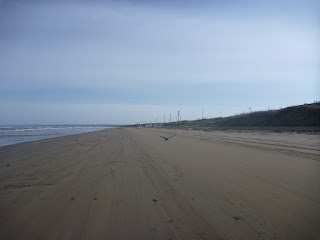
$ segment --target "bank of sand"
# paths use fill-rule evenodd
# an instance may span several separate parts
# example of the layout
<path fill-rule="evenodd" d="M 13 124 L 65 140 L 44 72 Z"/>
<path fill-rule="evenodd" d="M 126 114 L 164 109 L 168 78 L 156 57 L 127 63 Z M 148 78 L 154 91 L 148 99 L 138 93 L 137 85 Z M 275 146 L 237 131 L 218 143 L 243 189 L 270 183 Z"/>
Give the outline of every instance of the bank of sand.
<path fill-rule="evenodd" d="M 0 148 L 0 239 L 247 239 L 320 239 L 320 182 L 319 135 L 255 133 L 182 131 L 178 130 L 136 129 L 122 128 L 70 136 L 21 144 Z M 166 141 L 163 137 L 175 136 Z"/>

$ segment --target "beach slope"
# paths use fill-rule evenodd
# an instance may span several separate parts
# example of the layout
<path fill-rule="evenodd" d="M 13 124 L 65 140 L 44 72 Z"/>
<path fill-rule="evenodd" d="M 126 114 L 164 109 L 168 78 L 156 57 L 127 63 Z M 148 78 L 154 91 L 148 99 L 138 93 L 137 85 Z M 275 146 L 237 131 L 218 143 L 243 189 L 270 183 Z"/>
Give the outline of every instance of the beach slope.
<path fill-rule="evenodd" d="M 247 239 L 320 239 L 320 164 L 319 135 L 256 133 L 238 133 L 187 131 L 177 130 L 120 128 L 14 145 L 0 148 L 0 239 Z"/>

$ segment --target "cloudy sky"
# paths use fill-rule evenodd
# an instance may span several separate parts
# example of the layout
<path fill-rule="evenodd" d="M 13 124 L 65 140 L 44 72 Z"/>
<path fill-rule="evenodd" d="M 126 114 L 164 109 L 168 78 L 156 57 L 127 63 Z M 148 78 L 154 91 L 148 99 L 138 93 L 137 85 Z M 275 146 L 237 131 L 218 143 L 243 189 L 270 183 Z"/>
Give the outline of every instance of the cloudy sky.
<path fill-rule="evenodd" d="M 312 102 L 320 99 L 319 71 L 320 55 L 320 9 L 318 0 L 238 1 L 234 0 L 218 1 L 136 1 L 132 0 L 114 1 L 94 1 L 0 0 L 0 124 L 46 124 L 117 123 L 122 124 L 163 120 L 163 116 L 176 120 L 176 113 L 180 108 L 183 119 L 200 119 L 203 108 L 205 117 L 218 117 L 254 110 L 262 110 Z"/>

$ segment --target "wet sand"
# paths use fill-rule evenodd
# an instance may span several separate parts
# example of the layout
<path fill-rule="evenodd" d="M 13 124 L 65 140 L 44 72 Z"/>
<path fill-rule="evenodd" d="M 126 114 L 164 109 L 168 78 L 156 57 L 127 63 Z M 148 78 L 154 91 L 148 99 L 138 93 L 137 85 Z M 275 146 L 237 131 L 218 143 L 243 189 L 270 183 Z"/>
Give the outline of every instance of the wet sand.
<path fill-rule="evenodd" d="M 320 162 L 319 135 L 284 133 L 209 132 L 156 129 L 144 129 L 120 128 L 14 145 L 0 148 L 0 239 L 291 239 L 320 239 Z"/>

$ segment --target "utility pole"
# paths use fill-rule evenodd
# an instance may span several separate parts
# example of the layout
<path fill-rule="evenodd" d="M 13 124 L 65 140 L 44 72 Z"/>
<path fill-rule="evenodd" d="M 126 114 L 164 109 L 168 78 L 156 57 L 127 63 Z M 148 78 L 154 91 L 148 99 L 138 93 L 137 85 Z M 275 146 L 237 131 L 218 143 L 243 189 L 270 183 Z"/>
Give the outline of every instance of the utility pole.
<path fill-rule="evenodd" d="M 181 125 L 180 112 L 180 110 L 178 110 L 178 120 L 180 125 Z"/>

